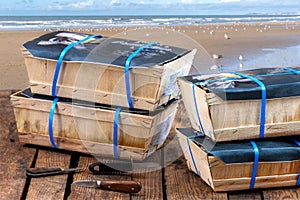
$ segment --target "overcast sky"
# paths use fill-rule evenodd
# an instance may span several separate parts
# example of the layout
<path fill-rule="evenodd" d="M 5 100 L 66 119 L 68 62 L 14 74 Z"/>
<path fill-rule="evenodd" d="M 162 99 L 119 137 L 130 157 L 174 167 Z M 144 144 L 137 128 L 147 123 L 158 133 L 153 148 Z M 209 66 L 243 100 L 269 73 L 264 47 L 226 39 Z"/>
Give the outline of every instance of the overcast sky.
<path fill-rule="evenodd" d="M 168 0 L 164 1 L 160 0 L 140 0 L 136 1 L 128 0 L 1 0 L 0 9 L 0 15 L 69 15 L 73 14 L 92 15 L 162 15 L 166 14 L 171 15 L 212 15 L 233 14 L 266 13 L 270 14 L 283 13 L 300 13 L 300 1 L 296 0 L 287 0 L 283 1 L 269 0 Z"/>

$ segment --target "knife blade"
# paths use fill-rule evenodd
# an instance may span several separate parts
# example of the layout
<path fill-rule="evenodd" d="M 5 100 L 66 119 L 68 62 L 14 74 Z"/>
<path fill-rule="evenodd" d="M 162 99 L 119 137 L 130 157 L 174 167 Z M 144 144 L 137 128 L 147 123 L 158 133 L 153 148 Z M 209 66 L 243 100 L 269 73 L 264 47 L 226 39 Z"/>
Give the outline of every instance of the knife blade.
<path fill-rule="evenodd" d="M 109 160 L 105 160 L 107 161 L 97 162 L 94 163 L 88 166 L 91 173 L 104 175 L 107 174 L 120 174 L 131 173 L 146 172 L 150 170 L 155 170 L 161 167 L 158 163 L 152 162 L 139 162 L 139 163 L 131 161 L 110 160 Z"/>
<path fill-rule="evenodd" d="M 113 191 L 117 192 L 132 193 L 137 193 L 140 191 L 142 187 L 140 182 L 134 181 L 108 181 L 90 180 L 79 180 L 74 182 L 73 181 L 72 185 L 78 185 L 78 186 L 94 188 L 105 190 Z"/>
<path fill-rule="evenodd" d="M 77 172 L 82 170 L 82 168 L 72 168 L 66 169 L 58 167 L 41 167 L 37 168 L 28 168 L 26 171 L 26 175 L 33 178 L 42 177 L 46 176 L 55 175 L 64 174 L 72 172 Z"/>

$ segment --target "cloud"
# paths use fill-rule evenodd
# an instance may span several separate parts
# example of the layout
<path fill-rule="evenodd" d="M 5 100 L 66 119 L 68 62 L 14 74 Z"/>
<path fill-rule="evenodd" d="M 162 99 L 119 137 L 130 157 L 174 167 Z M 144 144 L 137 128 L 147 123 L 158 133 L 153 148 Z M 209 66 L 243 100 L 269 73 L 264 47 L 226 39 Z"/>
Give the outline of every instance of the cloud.
<path fill-rule="evenodd" d="M 240 0 L 221 0 L 218 2 L 223 3 L 229 3 L 236 2 L 240 2 Z"/>
<path fill-rule="evenodd" d="M 69 6 L 73 8 L 84 8 L 92 6 L 94 3 L 94 1 L 92 0 L 86 0 L 86 1 L 74 3 L 71 3 Z"/>
<path fill-rule="evenodd" d="M 25 4 L 30 3 L 30 4 L 34 2 L 34 0 L 22 0 L 21 2 Z"/>
<path fill-rule="evenodd" d="M 87 0 L 85 1 L 73 2 L 69 3 L 71 2 L 59 3 L 58 5 L 52 6 L 53 5 L 48 6 L 48 9 L 55 9 L 59 10 L 66 9 L 81 9 L 91 7 L 94 5 L 94 0 Z"/>
<path fill-rule="evenodd" d="M 193 0 L 168 0 L 164 1 L 160 0 L 139 0 L 135 1 L 131 0 L 105 0 L 101 1 L 91 0 L 66 0 L 62 1 L 54 0 L 57 3 L 51 3 L 47 10 L 60 12 L 67 11 L 79 11 L 83 13 L 85 12 L 90 14 L 93 11 L 98 14 L 107 15 L 120 15 L 124 14 L 129 15 L 165 15 L 163 14 L 182 15 L 190 14 L 197 15 L 224 14 L 246 14 L 259 13 L 263 14 L 267 13 L 295 13 L 299 11 L 300 1 L 288 0 L 281 2 L 270 0 Z M 17 0 L 20 1 L 32 2 L 37 2 L 37 0 Z M 31 3 L 26 5 L 32 5 Z"/>
<path fill-rule="evenodd" d="M 193 0 L 181 0 L 180 2 L 184 4 L 192 4 L 196 2 Z"/>
<path fill-rule="evenodd" d="M 111 0 L 110 5 L 113 6 L 121 6 L 122 5 L 120 1 L 118 0 Z"/>

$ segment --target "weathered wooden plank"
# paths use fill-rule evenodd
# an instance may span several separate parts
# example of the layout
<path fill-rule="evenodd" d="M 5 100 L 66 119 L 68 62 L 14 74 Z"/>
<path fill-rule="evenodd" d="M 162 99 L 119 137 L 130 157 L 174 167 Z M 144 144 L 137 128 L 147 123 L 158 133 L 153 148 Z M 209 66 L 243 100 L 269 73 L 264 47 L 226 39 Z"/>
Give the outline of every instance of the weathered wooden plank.
<path fill-rule="evenodd" d="M 254 192 L 248 191 L 244 191 L 242 192 L 232 192 L 228 193 L 228 199 L 231 200 L 239 200 L 243 199 L 248 200 L 248 199 L 255 200 L 260 200 L 262 199 L 262 195 L 261 192 L 258 191 Z"/>
<path fill-rule="evenodd" d="M 201 178 L 196 175 L 192 172 L 187 169 L 186 161 L 183 156 L 183 152 L 181 151 L 179 142 L 175 140 L 170 144 L 174 147 L 167 146 L 169 147 L 164 149 L 163 154 L 165 164 L 170 163 L 166 160 L 171 156 L 174 158 L 181 157 L 175 161 L 170 165 L 164 168 L 165 183 L 166 191 L 166 195 L 168 199 L 223 199 L 221 200 L 227 199 L 227 193 L 214 193 L 212 189 L 201 180 Z M 173 155 L 177 153 L 179 155 Z"/>
<path fill-rule="evenodd" d="M 142 190 L 137 194 L 133 194 L 131 197 L 132 200 L 151 199 L 163 199 L 163 188 L 162 171 L 160 165 L 161 165 L 161 154 L 159 150 L 158 152 L 156 152 L 145 160 L 144 163 L 149 162 L 156 163 L 160 166 L 154 167 L 156 168 L 148 169 L 147 171 L 143 170 L 135 170 L 135 172 L 137 172 L 132 174 L 132 179 L 140 182 L 142 186 Z"/>
<path fill-rule="evenodd" d="M 130 199 L 130 195 L 125 193 L 106 191 L 94 188 L 89 188 L 78 186 L 71 185 L 71 192 L 69 197 L 67 198 L 70 200 L 75 200 L 79 199 L 83 200 L 110 199 Z M 83 172 L 81 173 L 76 173 L 74 176 L 74 181 L 81 180 L 131 180 L 131 176 L 125 175 L 93 175 L 93 174 L 89 172 L 88 166 L 93 163 L 98 161 L 100 161 L 93 157 L 81 156 L 80 157 L 80 161 L 79 159 L 78 167 L 83 168 Z"/>
<path fill-rule="evenodd" d="M 51 176 L 36 178 L 32 178 L 30 182 L 30 186 L 27 194 L 26 199 L 34 200 L 34 199 L 38 200 L 43 199 L 64 199 L 65 192 L 67 183 L 68 176 L 69 175 L 66 174 L 62 175 Z M 58 167 L 67 168 L 70 166 L 70 162 L 71 156 L 68 154 L 44 150 L 39 150 L 37 159 L 35 167 Z"/>
<path fill-rule="evenodd" d="M 132 200 L 152 199 L 163 199 L 162 177 L 162 173 L 161 170 L 155 170 L 155 171 L 143 173 L 139 173 L 133 174 L 133 180 L 138 181 L 142 184 L 142 190 L 137 194 L 132 194 Z"/>
<path fill-rule="evenodd" d="M 280 189 L 274 190 L 276 189 L 264 190 L 263 193 L 263 199 L 266 200 L 272 200 L 295 199 L 300 199 L 300 189 L 294 188 L 289 188 L 287 189 Z"/>
<path fill-rule="evenodd" d="M 202 181 L 201 178 L 196 175 L 188 170 L 183 157 L 173 164 L 165 168 L 166 188 L 167 198 L 170 199 L 190 199 L 188 200 L 195 199 L 214 199 L 227 200 L 227 193 L 214 193 L 211 188 Z"/>
<path fill-rule="evenodd" d="M 25 185 L 26 181 L 25 171 L 31 164 L 35 154 L 35 149 L 25 148 L 19 144 L 18 139 L 17 141 L 16 125 L 12 108 L 9 101 L 9 95 L 12 94 L 12 91 L 0 91 L 0 156 L 0 189 L 1 187 L 0 194 L 1 199 L 20 199 L 22 196 L 23 189 Z"/>

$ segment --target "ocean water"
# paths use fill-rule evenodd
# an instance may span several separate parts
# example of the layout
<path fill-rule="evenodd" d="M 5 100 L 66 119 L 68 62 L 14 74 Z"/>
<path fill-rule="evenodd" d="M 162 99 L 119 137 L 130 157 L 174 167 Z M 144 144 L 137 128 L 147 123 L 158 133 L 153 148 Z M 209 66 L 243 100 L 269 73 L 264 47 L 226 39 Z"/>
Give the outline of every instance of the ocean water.
<path fill-rule="evenodd" d="M 199 16 L 0 16 L 0 30 L 35 30 L 52 29 L 75 28 L 95 28 L 118 27 L 143 26 L 164 26 L 187 25 L 219 24 L 246 22 L 283 22 L 300 21 L 300 15 L 229 15 L 201 15 Z"/>

